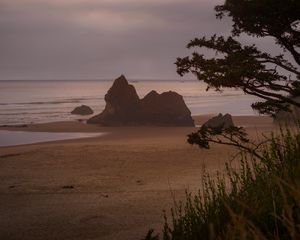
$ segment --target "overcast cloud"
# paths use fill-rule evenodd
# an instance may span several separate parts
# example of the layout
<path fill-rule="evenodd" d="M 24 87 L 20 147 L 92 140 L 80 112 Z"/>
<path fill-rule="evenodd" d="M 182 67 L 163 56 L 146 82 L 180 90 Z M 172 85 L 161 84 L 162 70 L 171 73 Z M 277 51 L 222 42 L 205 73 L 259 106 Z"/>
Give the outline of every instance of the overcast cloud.
<path fill-rule="evenodd" d="M 224 1 L 219 0 L 67 0 L 0 0 L 0 79 L 98 79 L 113 78 L 123 73 L 130 78 L 141 79 L 171 79 L 178 78 L 174 64 L 176 57 L 185 56 L 188 52 L 185 47 L 189 40 L 199 36 L 216 34 L 225 34 L 230 31 L 231 23 L 229 19 L 220 21 L 215 19 L 214 6 Z"/>

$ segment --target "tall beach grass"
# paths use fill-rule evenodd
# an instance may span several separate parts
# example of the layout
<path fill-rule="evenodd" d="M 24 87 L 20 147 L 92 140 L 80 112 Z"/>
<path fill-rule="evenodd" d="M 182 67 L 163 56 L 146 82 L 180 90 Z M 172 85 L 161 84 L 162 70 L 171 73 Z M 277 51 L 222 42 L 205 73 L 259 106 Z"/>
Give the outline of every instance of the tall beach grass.
<path fill-rule="evenodd" d="M 186 193 L 186 200 L 182 202 L 177 202 L 171 210 L 171 217 L 167 218 L 165 213 L 165 223 L 161 234 L 156 234 L 150 229 L 145 240 L 169 240 L 230 239 L 255 239 L 259 240 L 268 239 L 289 239 L 293 240 L 300 239 L 300 137 L 299 128 L 292 130 L 281 130 L 278 135 L 273 134 L 268 142 L 263 145 L 262 154 L 263 158 L 258 160 L 250 154 L 240 151 L 240 156 L 239 168 L 233 168 L 230 164 L 226 164 L 226 172 L 217 174 L 216 178 L 207 173 L 203 175 L 201 190 L 196 194 Z"/>

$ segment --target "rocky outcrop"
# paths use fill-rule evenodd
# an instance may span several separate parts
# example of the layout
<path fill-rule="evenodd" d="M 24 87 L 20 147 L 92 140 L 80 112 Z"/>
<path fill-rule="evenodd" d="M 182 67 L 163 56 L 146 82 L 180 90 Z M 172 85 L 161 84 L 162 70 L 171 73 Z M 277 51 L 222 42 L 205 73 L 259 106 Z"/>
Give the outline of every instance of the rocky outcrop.
<path fill-rule="evenodd" d="M 71 114 L 78 115 L 89 115 L 94 113 L 92 109 L 88 106 L 84 105 L 83 105 L 76 107 L 71 113 Z"/>
<path fill-rule="evenodd" d="M 125 125 L 132 125 L 136 122 L 138 117 L 139 101 L 140 101 L 136 91 L 134 87 L 127 82 L 126 78 L 122 74 L 122 76 L 115 80 L 112 86 L 109 90 L 105 96 L 106 106 L 102 113 L 93 117 L 86 122 L 89 123 L 96 123 L 104 125 L 112 126 Z"/>
<path fill-rule="evenodd" d="M 279 111 L 274 117 L 274 123 L 283 124 L 297 124 L 300 119 L 300 108 L 297 107 L 293 105 L 291 106 L 290 107 L 290 112 L 284 111 Z M 293 100 L 300 103 L 300 97 L 295 97 Z"/>
<path fill-rule="evenodd" d="M 140 118 L 142 123 L 146 125 L 153 125 L 151 124 L 160 125 L 165 125 L 188 126 L 193 126 L 194 122 L 191 116 L 191 112 L 187 107 L 184 101 L 182 96 L 175 92 L 170 91 L 159 94 L 156 91 L 152 91 L 146 95 L 140 102 Z"/>
<path fill-rule="evenodd" d="M 115 80 L 105 97 L 106 105 L 102 113 L 93 117 L 86 122 L 91 123 L 95 123 L 110 126 L 137 125 L 159 125 L 182 126 L 193 126 L 194 124 L 190 111 L 187 107 L 181 95 L 171 91 L 160 94 L 154 91 L 152 91 L 146 95 L 143 99 L 139 99 L 139 98 L 134 87 L 127 82 L 126 78 L 123 75 Z"/>
<path fill-rule="evenodd" d="M 226 128 L 233 127 L 234 125 L 232 118 L 233 117 L 229 114 L 222 115 L 220 112 L 220 114 L 210 119 L 202 125 L 205 126 L 213 128 L 219 127 L 221 126 L 226 129 Z"/>

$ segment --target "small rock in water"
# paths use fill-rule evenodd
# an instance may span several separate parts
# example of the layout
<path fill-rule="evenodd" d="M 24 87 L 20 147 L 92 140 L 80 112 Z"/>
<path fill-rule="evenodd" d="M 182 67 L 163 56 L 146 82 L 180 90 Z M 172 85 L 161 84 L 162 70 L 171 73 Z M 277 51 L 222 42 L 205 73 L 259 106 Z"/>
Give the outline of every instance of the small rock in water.
<path fill-rule="evenodd" d="M 83 105 L 80 106 L 75 108 L 71 113 L 71 114 L 78 115 L 88 115 L 93 114 L 93 111 L 89 106 Z"/>

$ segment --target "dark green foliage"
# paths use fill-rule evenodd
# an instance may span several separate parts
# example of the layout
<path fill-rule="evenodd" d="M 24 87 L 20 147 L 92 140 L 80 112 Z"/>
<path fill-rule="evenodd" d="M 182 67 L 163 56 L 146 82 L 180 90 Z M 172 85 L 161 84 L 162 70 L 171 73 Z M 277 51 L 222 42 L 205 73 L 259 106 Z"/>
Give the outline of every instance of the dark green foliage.
<path fill-rule="evenodd" d="M 235 169 L 228 164 L 226 174 L 213 177 L 206 173 L 203 178 L 201 191 L 195 195 L 187 193 L 185 202 L 180 203 L 171 210 L 171 221 L 166 218 L 162 239 L 166 240 L 227 239 L 257 240 L 274 239 L 300 239 L 300 137 L 299 128 L 293 132 L 289 130 L 284 131 L 278 136 L 274 135 L 270 138 L 257 144 L 248 140 L 243 129 L 235 127 L 226 129 L 221 126 L 217 128 L 203 127 L 188 136 L 188 142 L 208 149 L 211 143 L 223 144 L 237 147 L 241 152 L 240 169 Z M 300 107 L 299 103 L 294 98 L 300 95 L 300 0 L 226 0 L 224 4 L 216 7 L 217 17 L 222 18 L 226 15 L 231 17 L 234 23 L 231 37 L 215 36 L 208 38 L 204 37 L 194 39 L 188 44 L 187 48 L 207 48 L 217 53 L 215 58 L 207 59 L 202 53 L 194 52 L 191 56 L 177 59 L 177 72 L 181 75 L 192 73 L 200 80 L 208 84 L 207 90 L 211 88 L 221 92 L 223 88 L 236 88 L 241 89 L 246 93 L 262 98 L 262 102 L 253 103 L 252 107 L 261 113 L 275 115 L 279 110 L 289 111 L 291 105 Z M 275 56 L 260 50 L 254 45 L 246 46 L 240 43 L 236 38 L 242 33 L 257 37 L 273 37 L 275 41 L 283 50 L 283 54 Z M 291 55 L 295 63 L 286 59 L 286 53 Z M 152 232 L 147 239 L 157 239 L 151 237 Z"/>
<path fill-rule="evenodd" d="M 159 240 L 159 236 L 157 235 L 153 236 L 154 230 L 152 229 L 150 229 L 147 234 L 145 238 L 143 239 L 146 240 Z"/>
<path fill-rule="evenodd" d="M 198 131 L 190 134 L 188 136 L 187 142 L 193 145 L 197 145 L 201 148 L 208 149 L 210 148 L 210 143 L 215 143 L 225 145 L 233 146 L 245 151 L 255 156 L 256 158 L 260 159 L 264 158 L 258 153 L 263 144 L 270 140 L 266 139 L 259 144 L 251 141 L 248 138 L 248 136 L 243 127 L 239 127 L 231 126 L 233 127 L 224 128 L 224 124 L 217 127 L 211 127 L 203 125 Z"/>
<path fill-rule="evenodd" d="M 180 203 L 171 210 L 172 214 L 171 221 L 166 220 L 163 232 L 163 240 L 226 239 L 300 239 L 300 133 L 291 133 L 288 129 L 279 136 L 273 135 L 270 142 L 263 144 L 264 149 L 262 153 L 263 159 L 257 160 L 249 153 L 241 152 L 240 169 L 233 169 L 229 164 L 225 165 L 227 170 L 225 175 L 218 174 L 216 178 L 208 174 L 203 175 L 202 187 L 198 194 L 194 195 L 187 193 L 185 203 Z"/>
<path fill-rule="evenodd" d="M 224 4 L 216 7 L 217 17 L 221 18 L 225 15 L 232 17 L 234 23 L 232 32 L 236 36 L 242 33 L 246 33 L 253 36 L 262 37 L 270 36 L 274 37 L 280 46 L 291 53 L 298 65 L 300 65 L 300 54 L 296 47 L 300 47 L 300 32 L 299 28 L 300 12 L 300 0 L 226 0 Z"/>
<path fill-rule="evenodd" d="M 258 97 L 264 100 L 263 102 L 254 103 L 252 107 L 260 112 L 260 113 L 274 115 L 281 110 L 289 111 L 289 105 L 294 105 L 300 107 L 299 103 L 292 98 L 300 95 L 300 88 L 299 84 L 300 74 L 299 68 L 300 64 L 300 0 L 227 0 L 224 5 L 216 6 L 217 17 L 221 18 L 225 15 L 232 17 L 234 23 L 232 33 L 234 35 L 227 38 L 215 35 L 209 38 L 203 37 L 192 40 L 187 46 L 189 48 L 207 48 L 217 53 L 215 58 L 208 59 L 202 54 L 198 52 L 194 52 L 191 57 L 178 58 L 176 63 L 177 67 L 177 72 L 181 75 L 191 72 L 200 80 L 208 84 L 208 89 L 212 88 L 219 91 L 223 88 L 238 88 L 243 90 L 246 94 L 250 94 Z M 295 65 L 286 59 L 284 54 L 274 56 L 260 50 L 254 45 L 246 46 L 241 44 L 235 37 L 239 36 L 242 32 L 253 36 L 260 37 L 271 36 L 275 38 L 277 44 L 283 48 L 283 52 L 289 52 L 295 61 Z"/>
<path fill-rule="evenodd" d="M 300 91 L 299 85 L 297 80 L 290 79 L 286 76 L 279 73 L 274 65 L 266 65 L 267 62 L 283 68 L 300 77 L 300 72 L 290 63 L 284 59 L 282 55 L 273 57 L 266 53 L 260 51 L 254 45 L 250 46 L 244 46 L 232 37 L 227 38 L 214 36 L 209 39 L 203 38 L 199 39 L 195 39 L 188 44 L 188 48 L 203 47 L 211 49 L 220 54 L 218 58 L 207 59 L 204 55 L 194 51 L 191 57 L 178 58 L 176 63 L 177 67 L 177 72 L 181 75 L 191 72 L 196 75 L 198 79 L 207 83 L 208 89 L 213 88 L 219 91 L 223 88 L 241 88 L 246 94 L 250 94 L 261 98 L 265 100 L 265 105 L 257 104 L 251 105 L 262 113 L 267 113 L 273 115 L 280 110 L 286 110 L 288 105 L 291 104 L 300 107 L 299 103 L 293 100 L 290 96 L 298 96 Z"/>

